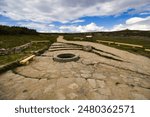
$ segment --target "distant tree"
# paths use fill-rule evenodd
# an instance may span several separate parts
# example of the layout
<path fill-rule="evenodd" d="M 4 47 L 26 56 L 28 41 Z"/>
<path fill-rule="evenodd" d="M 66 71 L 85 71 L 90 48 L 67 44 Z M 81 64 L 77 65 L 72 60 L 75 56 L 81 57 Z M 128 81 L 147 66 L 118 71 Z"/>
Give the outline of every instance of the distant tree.
<path fill-rule="evenodd" d="M 39 34 L 35 31 L 37 30 L 31 29 L 29 29 L 25 27 L 11 26 L 13 27 L 2 25 L 0 25 L 0 35 L 12 35 L 25 34 L 29 34 L 33 35 L 34 34 Z"/>

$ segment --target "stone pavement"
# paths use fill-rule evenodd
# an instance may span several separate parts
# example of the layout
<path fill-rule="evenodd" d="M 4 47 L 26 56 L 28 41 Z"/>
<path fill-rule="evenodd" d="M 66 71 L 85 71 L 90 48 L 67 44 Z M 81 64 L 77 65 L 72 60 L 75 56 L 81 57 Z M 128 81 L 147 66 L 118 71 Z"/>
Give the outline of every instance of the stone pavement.
<path fill-rule="evenodd" d="M 92 100 L 99 99 L 150 99 L 150 59 L 139 55 L 135 55 L 131 53 L 91 42 L 80 42 L 68 41 L 64 40 L 62 36 L 58 37 L 58 42 L 53 44 L 48 51 L 46 51 L 43 55 L 35 57 L 35 60 L 26 66 L 22 66 L 4 73 L 0 75 L 0 99 L 56 99 L 56 100 L 60 99 L 64 100 L 65 99 L 94 99 Z M 74 62 L 70 62 L 62 63 L 53 61 L 53 56 L 59 53 L 65 53 L 63 52 L 72 53 L 77 53 L 80 57 L 79 61 Z M 82 50 L 82 45 L 90 45 L 95 48 L 92 52 L 87 52 Z"/>

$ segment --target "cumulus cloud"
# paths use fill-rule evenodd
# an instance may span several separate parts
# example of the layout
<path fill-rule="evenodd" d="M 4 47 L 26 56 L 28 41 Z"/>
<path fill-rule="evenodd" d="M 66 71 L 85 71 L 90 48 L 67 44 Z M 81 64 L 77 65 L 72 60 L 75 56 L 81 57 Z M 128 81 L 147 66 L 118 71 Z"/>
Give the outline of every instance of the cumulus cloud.
<path fill-rule="evenodd" d="M 67 33 L 72 32 L 90 32 L 107 31 L 115 31 L 128 29 L 133 30 L 150 30 L 150 16 L 144 18 L 138 17 L 128 18 L 130 19 L 126 20 L 124 24 L 118 24 L 113 26 L 112 29 L 107 29 L 103 26 L 98 26 L 97 24 L 93 23 L 93 22 L 86 25 L 80 25 L 76 24 L 64 25 L 59 26 L 52 24 L 43 23 L 37 22 L 21 22 L 17 24 L 20 26 L 22 26 L 34 29 L 37 29 L 37 31 L 42 32 L 69 32 Z M 3 22 L 3 24 L 6 24 L 6 22 Z"/>
<path fill-rule="evenodd" d="M 47 29 L 48 26 L 46 24 L 38 23 L 30 22 L 26 23 L 22 22 L 24 23 L 19 23 L 17 24 L 23 27 L 27 27 L 32 29 L 36 29 L 39 30 L 37 29 L 43 30 Z"/>
<path fill-rule="evenodd" d="M 138 9 L 140 12 L 141 8 L 142 10 L 146 9 L 148 11 L 150 11 L 150 10 L 147 4 L 149 4 L 149 0 L 101 0 L 1 0 L 0 3 L 0 14 L 11 18 L 15 20 L 29 20 L 37 22 L 51 22 L 55 21 L 64 22 L 71 21 L 77 19 L 81 18 L 79 17 L 90 16 L 97 16 L 112 15 L 116 15 L 126 11 L 130 8 L 132 8 L 137 11 Z"/>
<path fill-rule="evenodd" d="M 150 12 L 150 5 L 149 0 L 0 0 L 0 15 L 8 17 L 16 21 L 17 21 L 16 25 L 23 26 L 36 29 L 39 31 L 54 32 L 78 32 L 99 31 L 110 31 L 110 29 L 106 29 L 102 26 L 98 26 L 98 25 L 94 23 L 90 23 L 86 25 L 79 25 L 79 23 L 87 22 L 83 19 L 83 17 L 90 16 L 107 16 L 114 15 L 116 16 L 122 14 L 122 13 L 128 11 L 129 9 L 133 9 L 127 13 L 131 14 L 135 14 L 138 13 L 142 15 L 145 14 L 149 14 Z M 149 30 L 150 28 L 149 23 L 150 25 L 150 17 L 143 18 L 139 17 L 134 17 L 129 19 L 123 24 L 119 24 L 114 26 L 111 30 L 117 30 L 130 29 L 134 29 Z M 57 26 L 52 23 L 54 22 L 60 22 L 62 23 L 60 27 Z M 0 24 L 5 24 L 9 25 L 11 24 L 7 22 L 3 22 Z M 69 25 L 66 24 L 68 23 Z"/>
<path fill-rule="evenodd" d="M 126 24 L 134 24 L 139 22 L 146 21 L 148 19 L 146 18 L 135 17 L 128 19 L 126 22 Z"/>
<path fill-rule="evenodd" d="M 74 20 L 69 23 L 78 23 L 85 22 L 85 20 Z"/>
<path fill-rule="evenodd" d="M 135 14 L 145 15 L 150 14 L 150 4 L 146 4 L 148 5 L 140 6 L 138 6 L 140 7 L 134 10 L 129 11 L 128 14 L 132 14 L 130 15 Z"/>
<path fill-rule="evenodd" d="M 91 23 L 86 25 L 80 26 L 82 25 L 64 25 L 60 26 L 60 27 L 53 24 L 46 24 L 35 22 L 30 22 L 26 23 L 22 22 L 23 23 L 18 23 L 18 25 L 23 26 L 34 29 L 36 29 L 40 32 L 57 32 L 61 33 L 66 32 L 70 33 L 71 32 L 89 32 L 102 31 L 103 29 L 103 27 L 101 26 L 96 25 L 95 23 Z"/>
<path fill-rule="evenodd" d="M 134 17 L 129 19 L 124 23 L 126 24 L 123 24 L 115 25 L 112 30 L 122 30 L 126 29 L 135 30 L 150 30 L 150 24 L 149 26 L 150 22 L 150 16 L 149 16 L 145 18 L 138 17 Z"/>
<path fill-rule="evenodd" d="M 103 27 L 102 26 L 98 26 L 94 23 L 92 23 L 82 26 L 81 25 L 75 26 L 76 25 L 63 26 L 59 27 L 59 32 L 89 32 L 102 31 Z"/>
<path fill-rule="evenodd" d="M 54 31 L 56 27 L 54 24 L 49 24 L 37 22 L 18 22 L 17 25 L 23 27 L 27 27 L 33 29 L 35 29 L 39 32 L 54 32 Z M 57 30 L 56 32 L 58 32 Z"/>

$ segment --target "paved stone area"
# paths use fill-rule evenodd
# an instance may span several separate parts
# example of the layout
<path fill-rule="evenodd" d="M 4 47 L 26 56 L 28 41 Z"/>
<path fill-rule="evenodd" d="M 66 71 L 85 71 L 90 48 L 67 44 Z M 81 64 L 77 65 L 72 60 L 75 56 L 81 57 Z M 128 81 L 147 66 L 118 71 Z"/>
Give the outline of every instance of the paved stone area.
<path fill-rule="evenodd" d="M 150 59 L 142 56 L 136 55 L 120 50 L 112 48 L 99 44 L 88 42 L 71 42 L 65 41 L 61 35 L 58 39 L 58 42 L 53 44 L 48 51 L 47 51 L 42 55 L 35 58 L 33 62 L 26 66 L 22 66 L 15 69 L 7 72 L 0 75 L 0 99 L 57 99 L 71 99 L 75 100 L 86 99 L 122 99 L 150 99 Z M 66 52 L 77 53 L 80 57 L 79 61 L 74 62 L 70 62 L 62 63 L 53 61 L 53 56 L 59 53 L 63 53 Z M 93 52 L 89 52 L 83 51 L 81 45 L 90 45 L 97 49 L 97 54 L 93 49 Z M 77 44 L 81 46 L 79 46 L 71 44 Z"/>

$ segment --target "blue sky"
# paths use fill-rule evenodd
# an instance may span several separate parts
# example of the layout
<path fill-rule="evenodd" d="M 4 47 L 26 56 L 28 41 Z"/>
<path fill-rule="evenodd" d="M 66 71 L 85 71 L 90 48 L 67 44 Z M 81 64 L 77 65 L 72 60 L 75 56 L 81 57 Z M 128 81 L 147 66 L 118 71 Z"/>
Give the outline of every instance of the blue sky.
<path fill-rule="evenodd" d="M 150 30 L 150 0 L 90 0 L 35 0 L 0 0 L 0 24 L 2 25 L 17 26 L 22 26 L 35 29 L 40 32 L 75 32 L 108 31 L 112 31 L 128 29 L 133 30 Z"/>

